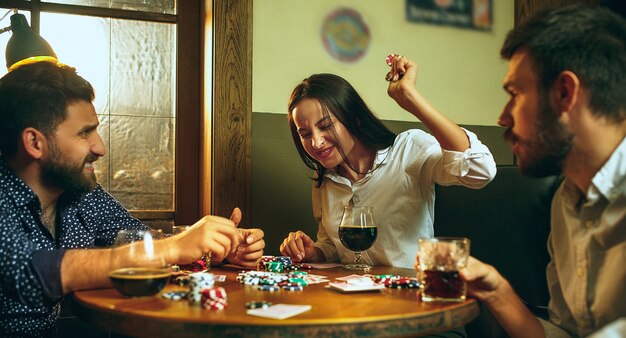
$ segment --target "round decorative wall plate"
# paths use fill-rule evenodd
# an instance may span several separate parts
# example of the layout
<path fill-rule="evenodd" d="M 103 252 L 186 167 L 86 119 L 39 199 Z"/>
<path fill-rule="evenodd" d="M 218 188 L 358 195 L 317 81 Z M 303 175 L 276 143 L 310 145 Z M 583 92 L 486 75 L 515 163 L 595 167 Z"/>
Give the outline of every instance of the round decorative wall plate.
<path fill-rule="evenodd" d="M 321 37 L 324 45 L 328 53 L 334 58 L 342 62 L 355 62 L 361 59 L 365 54 L 369 47 L 371 39 L 369 29 L 358 12 L 349 8 L 339 8 L 328 14 L 323 24 L 321 32 Z"/>

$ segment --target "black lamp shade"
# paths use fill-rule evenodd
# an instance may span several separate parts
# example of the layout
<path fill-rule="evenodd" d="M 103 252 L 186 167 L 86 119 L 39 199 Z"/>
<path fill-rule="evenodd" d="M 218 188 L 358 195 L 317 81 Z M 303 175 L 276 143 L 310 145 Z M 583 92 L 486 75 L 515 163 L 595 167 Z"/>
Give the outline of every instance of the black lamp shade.
<path fill-rule="evenodd" d="M 10 71 L 15 64 L 23 60 L 31 58 L 56 59 L 56 54 L 48 43 L 40 36 L 32 31 L 26 20 L 26 17 L 22 14 L 15 14 L 10 17 L 11 23 L 12 36 L 7 43 L 6 54 L 7 67 Z"/>

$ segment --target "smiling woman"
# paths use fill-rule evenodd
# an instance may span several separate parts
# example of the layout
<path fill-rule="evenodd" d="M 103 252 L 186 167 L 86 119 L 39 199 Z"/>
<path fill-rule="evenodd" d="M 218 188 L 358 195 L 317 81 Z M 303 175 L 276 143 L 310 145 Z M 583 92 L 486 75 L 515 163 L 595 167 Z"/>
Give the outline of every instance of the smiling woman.
<path fill-rule="evenodd" d="M 495 163 L 488 149 L 471 132 L 462 129 L 435 110 L 414 88 L 417 70 L 417 65 L 405 57 L 395 56 L 390 61 L 392 81 L 389 82 L 388 93 L 402 108 L 424 122 L 433 135 L 417 130 L 408 130 L 397 135 L 390 131 L 372 112 L 351 84 L 339 76 L 331 74 L 315 74 L 302 81 L 293 91 L 288 104 L 288 120 L 294 144 L 304 163 L 314 171 L 315 184 L 312 189 L 313 218 L 318 221 L 317 242 L 301 230 L 289 233 L 280 246 L 281 253 L 297 261 L 310 262 L 351 262 L 352 255 L 340 242 L 338 227 L 345 206 L 373 206 L 373 218 L 382 223 L 378 240 L 364 255 L 364 264 L 411 268 L 419 237 L 433 237 L 434 184 L 461 185 L 477 189 L 487 184 L 495 176 Z"/>

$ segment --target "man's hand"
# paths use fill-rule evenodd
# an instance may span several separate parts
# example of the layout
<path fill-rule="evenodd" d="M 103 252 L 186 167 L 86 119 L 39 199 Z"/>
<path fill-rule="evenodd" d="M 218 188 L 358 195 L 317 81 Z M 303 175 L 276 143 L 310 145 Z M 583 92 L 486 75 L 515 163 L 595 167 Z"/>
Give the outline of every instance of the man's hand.
<path fill-rule="evenodd" d="M 212 258 L 217 261 L 221 261 L 227 256 L 236 251 L 239 244 L 240 238 L 234 222 L 225 218 L 216 216 L 205 216 L 188 229 L 180 234 L 165 239 L 163 243 L 169 245 L 170 256 L 169 263 L 187 264 L 196 260 L 203 256 L 207 252 L 212 252 Z"/>
<path fill-rule="evenodd" d="M 501 289 L 507 283 L 497 270 L 492 266 L 484 263 L 478 260 L 473 257 L 469 257 L 467 267 L 460 270 L 460 276 L 467 282 L 468 288 L 468 294 L 475 297 L 480 300 L 488 303 L 494 301 L 498 297 L 497 294 Z"/>
<path fill-rule="evenodd" d="M 468 288 L 468 294 L 484 302 L 487 306 L 489 310 L 502 326 L 510 337 L 514 338 L 535 337 L 541 338 L 545 337 L 544 330 L 540 322 L 529 310 L 523 302 L 517 295 L 506 279 L 492 266 L 484 263 L 472 257 L 470 257 L 466 268 L 460 270 L 459 272 L 462 278 L 467 282 Z"/>
<path fill-rule="evenodd" d="M 264 232 L 260 229 L 243 229 L 239 228 L 237 229 L 239 240 L 239 245 L 235 251 L 228 255 L 227 259 L 229 263 L 246 267 L 256 267 L 257 263 L 262 256 L 265 245 L 264 236 Z M 239 208 L 235 208 L 232 213 L 230 218 L 234 223 L 236 228 L 241 221 L 242 214 Z"/>

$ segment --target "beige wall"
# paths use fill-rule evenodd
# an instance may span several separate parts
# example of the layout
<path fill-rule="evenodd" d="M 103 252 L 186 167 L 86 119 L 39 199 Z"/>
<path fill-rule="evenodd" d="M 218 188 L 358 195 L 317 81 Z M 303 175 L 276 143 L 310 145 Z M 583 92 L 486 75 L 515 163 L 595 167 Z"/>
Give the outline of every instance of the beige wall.
<path fill-rule="evenodd" d="M 501 88 L 502 79 L 506 71 L 506 62 L 499 59 L 499 49 L 508 30 L 513 27 L 514 11 L 514 0 L 493 0 L 493 26 L 491 32 L 487 32 L 407 22 L 405 18 L 405 0 L 255 0 L 253 16 L 253 112 L 285 113 L 288 97 L 293 87 L 310 74 L 324 72 L 334 73 L 344 77 L 353 84 L 379 117 L 386 120 L 415 121 L 414 117 L 403 111 L 387 96 L 384 78 L 388 68 L 384 61 L 386 54 L 396 52 L 410 57 L 418 62 L 421 67 L 416 86 L 439 110 L 460 124 L 489 126 L 494 124 L 506 100 L 506 96 Z M 325 50 L 320 37 L 321 25 L 327 14 L 338 7 L 349 7 L 359 11 L 370 30 L 371 42 L 368 52 L 362 59 L 354 63 L 342 63 L 332 58 Z"/>

